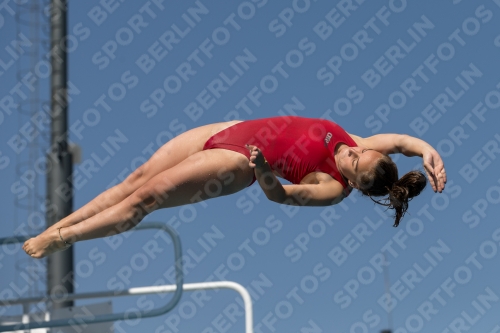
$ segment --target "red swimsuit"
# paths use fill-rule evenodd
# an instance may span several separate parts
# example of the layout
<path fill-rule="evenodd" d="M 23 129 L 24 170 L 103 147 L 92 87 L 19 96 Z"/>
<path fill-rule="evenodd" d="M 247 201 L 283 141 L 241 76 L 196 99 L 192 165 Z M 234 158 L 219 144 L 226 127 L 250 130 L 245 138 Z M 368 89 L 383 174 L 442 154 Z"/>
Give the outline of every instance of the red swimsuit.
<path fill-rule="evenodd" d="M 245 121 L 234 125 L 212 136 L 205 144 L 203 149 L 221 148 L 238 152 L 250 157 L 249 151 L 245 146 L 246 144 L 255 145 L 260 149 L 273 170 L 277 171 L 283 178 L 295 184 L 299 184 L 306 175 L 316 171 L 328 174 L 341 183 L 347 196 L 350 191 L 335 164 L 334 153 L 336 146 L 340 143 L 344 143 L 350 146 L 357 146 L 350 136 L 337 124 L 328 120 L 307 118 L 291 116 L 286 116 Z"/>

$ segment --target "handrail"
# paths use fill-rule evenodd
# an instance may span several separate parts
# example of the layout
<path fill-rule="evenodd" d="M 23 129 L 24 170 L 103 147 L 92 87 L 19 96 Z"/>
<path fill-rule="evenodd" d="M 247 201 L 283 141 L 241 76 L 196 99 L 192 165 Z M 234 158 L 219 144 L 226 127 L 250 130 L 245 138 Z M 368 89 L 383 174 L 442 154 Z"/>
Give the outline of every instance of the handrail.
<path fill-rule="evenodd" d="M 214 289 L 231 289 L 237 291 L 244 301 L 245 313 L 245 325 L 246 333 L 253 333 L 253 313 L 251 296 L 247 290 L 241 285 L 235 282 L 229 281 L 210 281 L 212 282 L 193 283 L 183 284 L 183 291 L 188 291 Z M 177 287 L 176 285 L 164 285 L 160 286 L 136 287 L 120 291 L 115 291 L 93 292 L 67 295 L 69 296 L 65 300 L 111 297 L 152 294 L 166 293 L 176 291 Z M 44 300 L 44 297 L 35 297 L 31 298 L 4 300 L 2 301 L 9 304 L 7 305 L 34 303 Z"/>
<path fill-rule="evenodd" d="M 105 322 L 129 319 L 136 319 L 130 317 L 147 318 L 162 315 L 172 310 L 177 304 L 182 296 L 183 286 L 183 275 L 181 255 L 182 255 L 180 239 L 175 230 L 171 227 L 165 224 L 158 222 L 150 222 L 141 224 L 130 230 L 160 229 L 168 233 L 173 240 L 175 259 L 176 285 L 167 285 L 155 287 L 175 287 L 175 293 L 171 300 L 164 306 L 148 311 L 139 311 L 133 314 L 123 312 L 121 313 L 101 315 L 92 317 L 90 316 L 79 317 L 78 320 L 81 324 L 86 324 L 86 325 Z M 0 332 L 23 330 L 52 327 L 70 326 L 75 323 L 73 318 L 69 318 L 40 322 L 21 323 L 6 325 L 0 325 Z M 0 238 L 0 246 L 22 242 L 31 237 L 15 236 L 14 237 Z M 78 299 L 80 294 L 69 294 L 65 299 Z M 32 303 L 32 301 L 24 302 L 22 303 Z M 98 293 L 85 293 L 88 294 L 100 294 Z M 153 288 L 151 287 L 141 287 L 144 288 Z M 109 294 L 108 291 L 103 293 Z"/>

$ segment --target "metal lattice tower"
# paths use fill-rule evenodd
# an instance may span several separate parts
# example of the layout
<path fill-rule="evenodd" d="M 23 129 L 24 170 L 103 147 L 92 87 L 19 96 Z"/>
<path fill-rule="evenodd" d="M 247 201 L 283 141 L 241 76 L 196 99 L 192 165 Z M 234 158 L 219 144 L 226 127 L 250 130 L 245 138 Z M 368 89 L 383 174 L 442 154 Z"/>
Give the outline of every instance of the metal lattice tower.
<path fill-rule="evenodd" d="M 43 127 L 35 126 L 32 119 L 41 113 L 46 113 L 49 108 L 49 81 L 40 79 L 35 70 L 37 64 L 45 59 L 50 47 L 49 30 L 49 19 L 45 11 L 48 7 L 48 0 L 31 0 L 16 2 L 15 18 L 16 24 L 16 43 L 10 45 L 16 56 L 16 81 L 21 82 L 27 78 L 31 78 L 29 87 L 23 87 L 21 95 L 17 95 L 18 113 L 18 119 L 19 133 L 24 133 L 27 128 L 35 128 L 36 132 L 32 132 L 33 136 L 20 135 L 26 145 L 16 156 L 16 179 L 26 179 L 23 185 L 27 186 L 29 190 L 14 197 L 14 228 L 31 235 L 40 233 L 46 228 L 44 206 L 46 194 L 45 185 L 46 152 L 50 141 L 49 124 Z M 31 258 L 20 252 L 16 254 L 15 277 L 15 284 L 28 287 L 24 296 L 40 296 L 46 294 L 46 262 Z M 29 309 L 25 307 L 25 314 Z"/>

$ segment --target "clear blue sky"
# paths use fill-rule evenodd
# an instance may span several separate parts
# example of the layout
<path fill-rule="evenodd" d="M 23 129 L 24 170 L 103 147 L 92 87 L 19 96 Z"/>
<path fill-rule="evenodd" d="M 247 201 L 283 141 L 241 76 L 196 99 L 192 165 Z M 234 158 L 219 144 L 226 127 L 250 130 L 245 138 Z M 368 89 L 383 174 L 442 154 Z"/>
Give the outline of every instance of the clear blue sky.
<path fill-rule="evenodd" d="M 82 148 L 82 163 L 75 168 L 75 209 L 127 175 L 165 141 L 193 127 L 233 119 L 252 119 L 292 112 L 302 116 L 330 118 L 352 133 L 364 137 L 379 133 L 404 133 L 425 139 L 443 155 L 448 176 L 447 190 L 435 195 L 429 187 L 412 203 L 399 228 L 393 229 L 391 220 L 369 200 L 355 191 L 340 205 L 322 208 L 292 208 L 268 202 L 257 184 L 237 194 L 188 207 L 154 212 L 146 220 L 171 222 L 181 235 L 185 255 L 189 258 L 185 280 L 191 282 L 225 278 L 249 287 L 255 292 L 254 317 L 257 332 L 378 332 L 388 326 L 387 308 L 391 307 L 394 332 L 500 332 L 499 229 L 500 178 L 499 171 L 500 48 L 499 1 L 275 1 L 257 0 L 232 2 L 192 0 L 172 3 L 160 1 L 134 2 L 70 2 L 69 23 L 70 139 Z M 172 262 L 171 246 L 158 239 L 162 255 L 150 257 L 143 248 L 155 233 L 144 231 L 112 243 L 102 239 L 75 244 L 78 292 L 119 288 L 120 280 L 126 287 L 150 285 L 167 275 Z M 162 317 L 115 325 L 115 332 L 243 332 L 244 321 L 232 291 L 208 293 L 202 301 L 185 292 L 178 308 Z M 15 233 L 14 220 L 27 223 L 25 213 L 13 210 L 14 198 L 28 188 L 15 173 L 16 153 L 12 138 L 19 134 L 26 141 L 33 125 L 20 129 L 26 122 L 5 107 L 0 112 L 1 238 Z M 16 79 L 16 60 L 9 42 L 20 39 L 11 12 L 2 6 L 0 26 L 1 96 L 4 107 L 11 95 L 17 102 L 30 85 Z M 25 259 L 24 253 L 4 253 L 0 260 L 0 293 L 25 282 L 15 275 L 15 263 Z M 150 302 L 127 298 L 113 301 L 115 312 L 150 306 Z M 384 276 L 379 265 L 385 251 L 388 262 L 391 302 L 384 302 Z M 422 166 L 419 158 L 395 157 L 401 174 Z M 41 65 L 38 70 L 42 93 L 46 93 L 48 81 Z M 157 296 L 148 298 L 157 307 L 167 301 Z M 121 137 L 117 146 L 110 145 L 110 137 Z M 20 93 L 12 90 L 20 82 Z M 125 271 L 133 272 L 126 282 Z"/>

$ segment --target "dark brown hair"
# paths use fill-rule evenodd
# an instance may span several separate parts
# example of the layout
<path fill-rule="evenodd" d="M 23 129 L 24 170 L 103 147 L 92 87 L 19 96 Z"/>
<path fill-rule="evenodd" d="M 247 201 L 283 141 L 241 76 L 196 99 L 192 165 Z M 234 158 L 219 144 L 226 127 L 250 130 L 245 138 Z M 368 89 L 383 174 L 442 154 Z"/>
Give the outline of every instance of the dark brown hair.
<path fill-rule="evenodd" d="M 423 173 L 419 171 L 410 171 L 399 179 L 398 174 L 398 170 L 396 165 L 389 156 L 385 155 L 378 160 L 377 164 L 372 170 L 361 175 L 360 180 L 359 189 L 363 195 L 369 196 L 374 202 L 395 210 L 395 220 L 394 227 L 398 226 L 401 219 L 407 211 L 409 201 L 414 197 L 420 194 L 426 185 L 426 179 Z M 381 200 L 376 200 L 372 198 L 388 195 L 388 197 Z"/>

